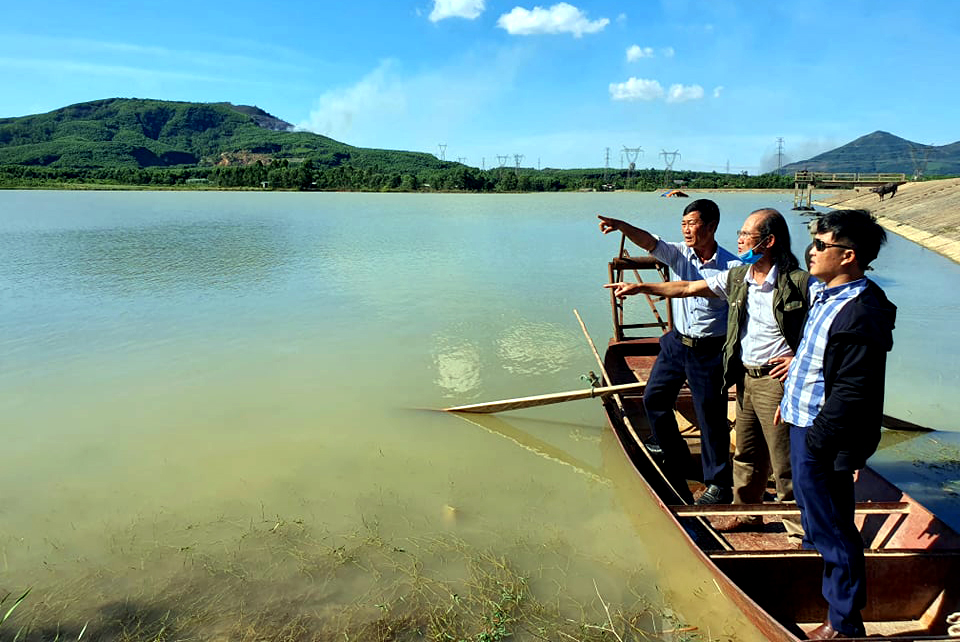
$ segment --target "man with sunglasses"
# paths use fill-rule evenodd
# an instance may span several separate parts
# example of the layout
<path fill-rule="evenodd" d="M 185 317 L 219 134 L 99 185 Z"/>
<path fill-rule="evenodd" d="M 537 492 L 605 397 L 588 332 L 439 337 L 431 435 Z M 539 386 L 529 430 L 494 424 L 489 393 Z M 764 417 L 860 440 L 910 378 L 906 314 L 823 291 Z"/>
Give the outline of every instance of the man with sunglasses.
<path fill-rule="evenodd" d="M 674 413 L 675 403 L 685 381 L 690 388 L 701 433 L 701 458 L 703 478 L 708 487 L 697 500 L 697 504 L 729 504 L 732 499 L 732 471 L 729 454 L 730 430 L 727 418 L 727 399 L 722 387 L 723 370 L 722 357 L 727 315 L 727 301 L 697 298 L 672 301 L 674 329 L 660 337 L 660 353 L 648 378 L 643 400 L 646 413 L 664 460 L 664 472 L 681 498 L 689 503 L 695 501 L 686 483 L 692 455 L 680 432 Z M 715 201 L 697 198 L 685 207 L 681 221 L 683 243 L 669 243 L 650 233 L 621 220 L 600 216 L 600 229 L 605 234 L 619 230 L 633 242 L 669 266 L 674 278 L 699 279 L 740 264 L 735 255 L 717 244 L 715 239 L 720 213 Z"/>
<path fill-rule="evenodd" d="M 724 389 L 737 385 L 736 450 L 733 461 L 733 502 L 743 504 L 762 503 L 771 469 L 774 476 L 779 501 L 794 501 L 791 466 L 789 432 L 775 418 L 783 393 L 783 382 L 800 339 L 808 303 L 808 289 L 815 280 L 800 265 L 791 248 L 789 229 L 784 217 L 775 209 L 765 208 L 750 213 L 738 233 L 739 258 L 746 264 L 699 280 L 664 283 L 619 283 L 607 285 L 620 297 L 642 292 L 673 297 L 713 297 L 727 300 L 729 307 L 724 354 Z M 732 517 L 715 521 L 714 526 L 719 531 L 755 530 L 763 527 L 763 518 L 757 515 Z M 803 535 L 800 520 L 785 517 L 784 525 L 793 544 L 798 547 Z"/>
<path fill-rule="evenodd" d="M 844 210 L 827 213 L 816 222 L 809 272 L 823 281 L 810 286 L 810 309 L 798 351 L 789 368 L 779 414 L 789 426 L 795 491 L 807 540 L 822 555 L 824 566 L 822 590 L 829 607 L 825 622 L 807 635 L 811 638 L 863 637 L 865 633 L 861 612 L 866 603 L 865 568 L 862 538 L 855 524 L 854 471 L 862 467 L 879 444 L 887 351 L 892 349 L 896 307 L 888 300 L 881 288 L 863 275 L 887 239 L 885 231 L 867 211 Z"/>

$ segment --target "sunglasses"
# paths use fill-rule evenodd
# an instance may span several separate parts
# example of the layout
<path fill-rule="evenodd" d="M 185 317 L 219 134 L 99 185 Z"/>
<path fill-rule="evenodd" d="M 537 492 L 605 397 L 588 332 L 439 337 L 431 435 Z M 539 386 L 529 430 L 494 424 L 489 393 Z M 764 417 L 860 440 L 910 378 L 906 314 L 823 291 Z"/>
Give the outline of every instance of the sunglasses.
<path fill-rule="evenodd" d="M 822 252 L 828 248 L 832 248 L 835 247 L 852 250 L 855 250 L 855 248 L 851 246 L 847 245 L 828 243 L 826 243 L 820 239 L 814 237 L 813 242 L 813 246 L 818 252 Z"/>

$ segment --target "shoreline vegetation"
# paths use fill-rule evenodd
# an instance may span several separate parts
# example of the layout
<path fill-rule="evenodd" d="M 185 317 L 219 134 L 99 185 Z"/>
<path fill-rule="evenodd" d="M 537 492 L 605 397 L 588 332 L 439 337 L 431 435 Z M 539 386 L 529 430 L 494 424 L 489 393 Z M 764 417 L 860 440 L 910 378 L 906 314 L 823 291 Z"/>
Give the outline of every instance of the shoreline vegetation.
<path fill-rule="evenodd" d="M 482 193 L 664 191 L 680 187 L 686 190 L 725 189 L 793 189 L 793 176 L 773 174 L 756 175 L 650 169 L 618 170 L 608 168 L 568 169 L 499 168 L 481 169 L 456 163 L 438 161 L 439 166 L 429 168 L 337 165 L 333 166 L 309 160 L 298 162 L 274 159 L 245 164 L 137 168 L 124 166 L 72 168 L 47 166 L 0 165 L 0 189 L 148 189 L 291 191 L 421 192 Z"/>
<path fill-rule="evenodd" d="M 336 536 L 303 520 L 276 518 L 241 523 L 223 519 L 178 526 L 134 522 L 126 534 L 108 541 L 113 559 L 85 572 L 68 573 L 69 561 L 46 568 L 29 590 L 8 594 L 10 602 L 22 594 L 0 623 L 0 638 L 33 642 L 56 639 L 71 642 L 104 639 L 128 642 L 198 639 L 277 642 L 434 640 L 456 642 L 564 639 L 592 642 L 623 638 L 677 642 L 694 639 L 699 631 L 675 614 L 641 568 L 623 572 L 622 587 L 593 579 L 592 591 L 575 594 L 564 590 L 567 572 L 603 562 L 582 557 L 561 543 L 543 550 L 523 540 L 503 547 L 506 553 L 479 548 L 450 533 L 390 538 L 380 533 L 378 524 L 364 521 L 352 532 Z"/>

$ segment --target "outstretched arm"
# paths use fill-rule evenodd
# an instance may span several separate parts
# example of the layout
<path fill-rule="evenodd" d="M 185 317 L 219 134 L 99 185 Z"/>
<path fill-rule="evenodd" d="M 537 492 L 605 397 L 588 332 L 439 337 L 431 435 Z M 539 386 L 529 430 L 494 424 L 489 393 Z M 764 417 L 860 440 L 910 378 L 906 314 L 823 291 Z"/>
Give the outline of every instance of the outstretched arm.
<path fill-rule="evenodd" d="M 599 226 L 601 231 L 605 234 L 616 231 L 620 231 L 630 240 L 638 246 L 649 252 L 653 250 L 657 244 L 657 239 L 648 232 L 619 219 L 611 218 L 598 215 L 600 222 Z"/>
<path fill-rule="evenodd" d="M 622 298 L 636 294 L 649 294 L 674 298 L 682 298 L 696 296 L 715 298 L 719 296 L 708 288 L 705 279 L 696 281 L 680 281 L 632 283 L 621 282 L 605 284 L 604 288 L 613 289 L 615 296 Z"/>

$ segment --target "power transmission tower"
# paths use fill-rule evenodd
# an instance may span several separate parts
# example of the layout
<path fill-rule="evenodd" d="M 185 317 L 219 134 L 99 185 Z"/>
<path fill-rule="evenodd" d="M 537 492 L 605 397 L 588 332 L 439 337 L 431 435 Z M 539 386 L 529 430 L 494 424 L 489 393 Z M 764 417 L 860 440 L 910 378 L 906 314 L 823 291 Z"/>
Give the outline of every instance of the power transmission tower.
<path fill-rule="evenodd" d="M 909 147 L 911 159 L 914 169 L 914 180 L 922 180 L 928 162 L 929 146 L 923 146 L 919 150 L 916 145 L 911 144 Z"/>
<path fill-rule="evenodd" d="M 499 164 L 498 178 L 502 178 L 503 170 L 509 157 L 508 155 L 497 155 L 497 157 Z"/>
<path fill-rule="evenodd" d="M 782 169 L 783 147 L 784 139 L 781 137 L 777 139 L 778 147 L 778 153 L 777 151 L 778 159 L 778 169 L 777 171 L 778 175 L 783 175 Z"/>
<path fill-rule="evenodd" d="M 440 160 L 443 161 L 445 160 L 445 151 L 447 147 L 447 144 L 438 144 L 438 145 L 440 152 Z"/>
<path fill-rule="evenodd" d="M 639 155 L 643 153 L 642 148 L 638 147 L 630 148 L 623 146 L 623 155 L 628 159 L 627 183 L 629 183 L 631 174 L 636 168 L 636 161 Z"/>
<path fill-rule="evenodd" d="M 457 162 L 461 164 L 465 164 L 466 158 L 467 157 L 457 157 Z"/>
<path fill-rule="evenodd" d="M 524 155 L 520 154 L 514 154 L 515 164 L 515 172 L 518 177 L 519 173 L 520 164 L 524 157 Z"/>
<path fill-rule="evenodd" d="M 666 150 L 662 150 L 660 154 L 664 160 L 666 168 L 664 175 L 664 181 L 665 187 L 670 188 L 671 184 L 673 166 L 676 160 L 681 157 L 679 151 L 667 152 Z"/>
<path fill-rule="evenodd" d="M 603 183 L 605 186 L 608 182 L 609 163 L 610 149 L 609 147 L 605 147 L 605 162 L 603 179 Z"/>

